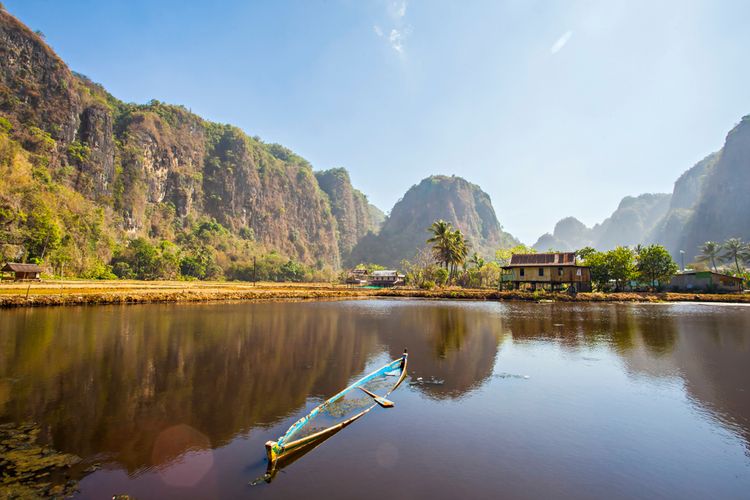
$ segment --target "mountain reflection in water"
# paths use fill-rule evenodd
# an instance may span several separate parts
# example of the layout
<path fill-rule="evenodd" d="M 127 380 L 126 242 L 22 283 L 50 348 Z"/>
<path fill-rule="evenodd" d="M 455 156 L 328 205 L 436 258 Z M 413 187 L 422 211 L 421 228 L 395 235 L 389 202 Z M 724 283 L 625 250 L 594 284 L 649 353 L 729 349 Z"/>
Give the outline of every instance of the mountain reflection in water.
<path fill-rule="evenodd" d="M 725 428 L 742 438 L 750 451 L 750 391 L 747 368 L 750 364 L 750 308 L 737 306 L 491 303 L 390 300 L 243 304 L 156 305 L 5 310 L 0 315 L 0 422 L 36 421 L 43 428 L 42 438 L 59 450 L 109 462 L 134 474 L 172 461 L 186 452 L 215 449 L 251 434 L 276 439 L 269 429 L 283 426 L 320 400 L 334 394 L 377 360 L 397 358 L 405 346 L 410 350 L 410 376 L 445 380 L 442 385 L 415 385 L 398 391 L 415 391 L 433 401 L 457 401 L 483 389 L 495 375 L 506 370 L 495 365 L 505 350 L 514 353 L 520 348 L 554 349 L 571 358 L 571 366 L 596 365 L 600 360 L 592 350 L 618 359 L 627 376 L 682 383 L 686 396 Z M 394 393 L 398 413 L 401 393 Z"/>

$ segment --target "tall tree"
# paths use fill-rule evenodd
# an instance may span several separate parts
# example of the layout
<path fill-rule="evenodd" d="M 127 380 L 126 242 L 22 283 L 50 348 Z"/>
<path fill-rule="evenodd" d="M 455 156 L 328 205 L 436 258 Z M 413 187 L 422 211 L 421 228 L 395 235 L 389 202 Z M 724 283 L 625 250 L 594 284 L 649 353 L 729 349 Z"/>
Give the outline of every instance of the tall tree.
<path fill-rule="evenodd" d="M 432 223 L 428 230 L 433 236 L 427 239 L 427 243 L 433 244 L 433 254 L 437 262 L 443 265 L 447 268 L 450 264 L 451 240 L 453 232 L 452 226 L 450 223 L 441 219 Z"/>
<path fill-rule="evenodd" d="M 721 245 L 715 242 L 711 241 L 707 241 L 702 245 L 700 249 L 701 253 L 695 258 L 701 262 L 709 262 L 715 273 L 717 270 L 716 261 L 721 257 L 722 249 Z"/>
<path fill-rule="evenodd" d="M 625 283 L 635 277 L 635 256 L 633 251 L 627 247 L 618 246 L 614 249 L 606 252 L 605 257 L 606 264 L 609 268 L 610 279 L 615 280 L 615 287 L 616 291 L 620 291 Z"/>
<path fill-rule="evenodd" d="M 743 273 L 739 262 L 747 258 L 747 249 L 745 243 L 739 238 L 731 238 L 723 243 L 722 248 L 724 257 L 734 261 L 736 267 L 737 273 Z"/>
<path fill-rule="evenodd" d="M 661 286 L 672 278 L 677 271 L 678 267 L 667 250 L 663 246 L 654 244 L 646 247 L 641 247 L 637 255 L 637 271 L 639 279 L 648 283 L 650 288 L 654 286 L 657 281 Z"/>
<path fill-rule="evenodd" d="M 470 245 L 469 244 L 460 230 L 455 230 L 449 235 L 448 257 L 451 268 L 450 277 L 454 278 L 456 277 L 459 265 L 463 265 L 466 261 L 468 254 Z"/>

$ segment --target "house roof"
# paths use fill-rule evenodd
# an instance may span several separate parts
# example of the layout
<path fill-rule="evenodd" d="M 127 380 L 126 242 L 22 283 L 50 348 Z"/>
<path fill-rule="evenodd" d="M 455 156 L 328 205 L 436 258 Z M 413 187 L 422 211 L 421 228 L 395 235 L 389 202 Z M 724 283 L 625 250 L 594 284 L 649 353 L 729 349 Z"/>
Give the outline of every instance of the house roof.
<path fill-rule="evenodd" d="M 29 273 L 41 273 L 42 269 L 36 264 L 17 263 L 13 263 L 9 262 L 1 269 L 4 271 L 20 272 Z"/>
<path fill-rule="evenodd" d="M 563 253 L 547 253 L 525 254 L 513 254 L 511 257 L 511 261 L 507 267 L 535 266 L 549 266 L 576 265 L 575 252 L 565 252 Z"/>
<path fill-rule="evenodd" d="M 395 270 L 377 270 L 372 272 L 371 276 L 376 277 L 396 277 L 397 275 L 397 271 Z"/>

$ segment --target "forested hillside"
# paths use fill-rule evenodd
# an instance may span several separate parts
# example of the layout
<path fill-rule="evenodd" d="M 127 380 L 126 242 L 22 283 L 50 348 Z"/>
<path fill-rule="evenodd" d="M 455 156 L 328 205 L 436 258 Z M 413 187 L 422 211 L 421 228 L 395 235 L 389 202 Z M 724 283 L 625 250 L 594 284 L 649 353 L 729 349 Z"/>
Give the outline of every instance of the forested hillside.
<path fill-rule="evenodd" d="M 321 188 L 310 164 L 287 148 L 250 137 L 236 127 L 206 121 L 182 107 L 153 101 L 144 105 L 124 103 L 87 78 L 71 72 L 41 38 L 8 13 L 0 9 L 0 141 L 4 174 L 0 190 L 0 259 L 36 261 L 73 275 L 108 275 L 107 265 L 123 277 L 246 277 L 253 258 L 260 259 L 261 279 L 286 276 L 298 279 L 339 268 L 342 252 L 348 252 L 363 234 L 378 227 L 378 213 L 350 183 L 348 173 L 338 170 L 337 186 L 326 193 Z"/>

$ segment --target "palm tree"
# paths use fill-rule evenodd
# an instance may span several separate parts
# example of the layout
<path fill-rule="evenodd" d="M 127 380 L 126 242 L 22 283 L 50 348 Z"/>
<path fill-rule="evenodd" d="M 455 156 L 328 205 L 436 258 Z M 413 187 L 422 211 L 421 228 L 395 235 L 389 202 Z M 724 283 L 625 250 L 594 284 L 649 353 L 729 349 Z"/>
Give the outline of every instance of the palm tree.
<path fill-rule="evenodd" d="M 481 271 L 483 267 L 484 267 L 486 263 L 485 259 L 479 256 L 477 252 L 474 252 L 468 262 L 473 265 L 477 271 L 479 271 L 478 275 L 479 281 L 479 287 L 482 288 L 483 277 Z"/>
<path fill-rule="evenodd" d="M 723 257 L 734 260 L 738 274 L 742 272 L 740 262 L 746 258 L 747 258 L 747 249 L 745 243 L 739 238 L 730 238 L 721 246 L 724 251 Z"/>
<path fill-rule="evenodd" d="M 469 249 L 469 244 L 460 230 L 456 230 L 452 232 L 450 239 L 449 252 L 449 259 L 451 266 L 451 276 L 455 277 L 457 274 L 458 266 L 464 264 L 468 255 Z"/>
<path fill-rule="evenodd" d="M 485 261 L 477 252 L 474 252 L 469 260 L 470 264 L 474 265 L 475 268 L 480 269 L 484 266 L 486 262 Z"/>
<path fill-rule="evenodd" d="M 709 261 L 715 273 L 717 270 L 716 259 L 721 257 L 722 246 L 715 242 L 711 241 L 707 241 L 700 247 L 701 254 L 695 257 L 699 261 Z"/>
<path fill-rule="evenodd" d="M 443 266 L 448 267 L 450 260 L 450 244 L 452 236 L 452 224 L 441 219 L 434 222 L 427 230 L 434 235 L 426 241 L 433 245 L 433 254 L 437 262 Z"/>

